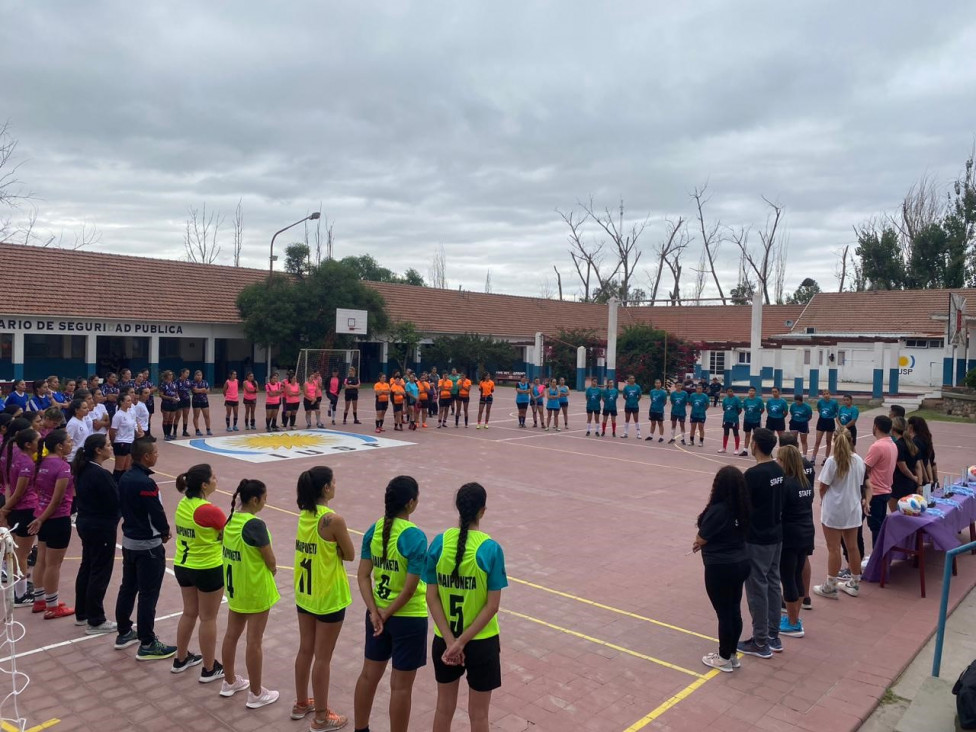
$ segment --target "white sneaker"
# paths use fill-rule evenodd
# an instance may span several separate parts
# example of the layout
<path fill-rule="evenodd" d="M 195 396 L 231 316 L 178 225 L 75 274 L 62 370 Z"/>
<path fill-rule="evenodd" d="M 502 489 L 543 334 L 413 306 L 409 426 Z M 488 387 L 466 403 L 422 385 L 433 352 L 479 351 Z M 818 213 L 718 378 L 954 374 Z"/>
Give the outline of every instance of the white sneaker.
<path fill-rule="evenodd" d="M 855 597 L 859 596 L 859 582 L 855 582 L 854 580 L 850 580 L 838 586 L 838 588 L 850 596 Z"/>
<path fill-rule="evenodd" d="M 723 448 L 716 451 L 720 454 L 723 454 L 727 452 L 725 448 Z"/>
<path fill-rule="evenodd" d="M 89 626 L 85 631 L 87 635 L 98 635 L 117 631 L 117 624 L 114 622 L 106 620 L 106 621 L 96 626 Z"/>
<path fill-rule="evenodd" d="M 260 695 L 255 695 L 249 691 L 248 694 L 248 699 L 245 706 L 250 709 L 257 709 L 271 704 L 277 701 L 279 697 L 279 692 L 274 690 L 268 690 L 262 686 Z"/>
<path fill-rule="evenodd" d="M 829 599 L 837 600 L 839 595 L 838 590 L 838 585 L 833 584 L 828 581 L 821 585 L 817 585 L 813 587 L 813 590 L 816 595 Z"/>
<path fill-rule="evenodd" d="M 221 689 L 219 695 L 223 697 L 231 697 L 238 692 L 246 689 L 249 687 L 249 683 L 248 679 L 238 675 L 233 683 L 229 683 L 225 678 L 222 683 Z"/>
<path fill-rule="evenodd" d="M 730 673 L 734 670 L 731 660 L 723 659 L 717 652 L 712 652 L 703 657 L 702 661 L 705 665 L 719 670 L 723 672 Z"/>

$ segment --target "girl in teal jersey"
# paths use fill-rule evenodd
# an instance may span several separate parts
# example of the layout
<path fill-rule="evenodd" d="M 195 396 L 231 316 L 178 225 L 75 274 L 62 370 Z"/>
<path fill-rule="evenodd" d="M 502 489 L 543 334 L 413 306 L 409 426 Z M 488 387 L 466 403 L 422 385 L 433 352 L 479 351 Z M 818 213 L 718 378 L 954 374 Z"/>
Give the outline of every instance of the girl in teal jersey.
<path fill-rule="evenodd" d="M 642 392 L 641 386 L 637 384 L 634 376 L 630 375 L 622 390 L 624 399 L 625 421 L 623 439 L 628 437 L 629 424 L 632 417 L 636 428 L 636 436 L 639 441 L 641 434 L 639 422 L 639 402 Z"/>
<path fill-rule="evenodd" d="M 596 432 L 599 437 L 600 432 L 599 427 L 601 404 L 603 391 L 594 378 L 590 383 L 585 392 L 587 423 L 586 436 L 590 436 L 591 430 L 591 425 L 595 420 L 596 426 Z"/>
<path fill-rule="evenodd" d="M 838 427 L 846 427 L 849 433 L 851 439 L 852 447 L 856 448 L 857 436 L 857 428 L 856 424 L 859 416 L 859 409 L 853 405 L 853 400 L 852 395 L 846 394 L 843 398 L 843 402 L 838 411 L 837 420 Z"/>
<path fill-rule="evenodd" d="M 649 416 L 650 428 L 650 434 L 645 441 L 652 441 L 657 428 L 659 435 L 658 442 L 664 442 L 664 415 L 668 399 L 668 392 L 662 386 L 661 380 L 657 379 L 654 383 L 654 388 L 649 392 L 650 402 Z"/>
<path fill-rule="evenodd" d="M 789 406 L 787 402 L 781 398 L 779 389 L 773 386 L 771 394 L 771 398 L 765 404 L 767 416 L 766 427 L 776 433 L 778 438 L 786 429 L 786 424 L 785 420 Z"/>
<path fill-rule="evenodd" d="M 830 457 L 836 422 L 839 412 L 839 403 L 833 399 L 828 389 L 824 389 L 821 393 L 821 397 L 817 403 L 818 419 L 816 427 L 816 437 L 813 452 L 812 460 L 815 464 L 822 439 L 826 434 L 825 459 Z"/>
<path fill-rule="evenodd" d="M 549 431 L 551 424 L 554 428 L 554 431 L 559 432 L 559 420 L 560 404 L 559 400 L 560 394 L 556 378 L 551 378 L 545 393 L 547 418 L 546 416 L 545 430 Z"/>
<path fill-rule="evenodd" d="M 668 444 L 674 444 L 676 440 L 676 430 L 680 422 L 681 436 L 681 444 L 686 445 L 685 435 L 686 427 L 687 406 L 689 396 L 680 383 L 675 382 L 674 386 L 669 398 L 671 406 L 671 437 Z"/>
<path fill-rule="evenodd" d="M 722 400 L 723 418 L 723 446 L 718 452 L 724 454 L 727 450 L 730 430 L 734 436 L 734 454 L 738 454 L 740 445 L 739 424 L 739 416 L 742 411 L 742 405 L 740 399 L 736 397 L 733 388 L 727 388 L 727 396 Z"/>
<path fill-rule="evenodd" d="M 608 418 L 611 420 L 612 432 L 612 436 L 616 438 L 617 401 L 619 394 L 616 384 L 612 379 L 607 379 L 605 387 L 603 391 L 603 418 L 601 436 L 605 436 Z"/>
<path fill-rule="evenodd" d="M 804 398 L 802 394 L 795 394 L 794 401 L 789 408 L 790 420 L 789 427 L 790 431 L 798 435 L 803 456 L 806 457 L 808 450 L 808 444 L 809 422 L 812 416 L 812 409 L 809 404 L 804 402 Z"/>
<path fill-rule="evenodd" d="M 559 394 L 559 405 L 564 421 L 564 429 L 568 429 L 568 418 L 569 396 L 570 391 L 565 382 L 565 378 L 560 377 L 558 384 Z"/>
<path fill-rule="evenodd" d="M 526 377 L 522 377 L 516 386 L 516 405 L 518 413 L 518 423 L 520 428 L 526 428 L 526 413 L 532 400 L 531 391 L 531 386 Z M 534 415 L 534 408 L 533 406 L 533 417 Z"/>

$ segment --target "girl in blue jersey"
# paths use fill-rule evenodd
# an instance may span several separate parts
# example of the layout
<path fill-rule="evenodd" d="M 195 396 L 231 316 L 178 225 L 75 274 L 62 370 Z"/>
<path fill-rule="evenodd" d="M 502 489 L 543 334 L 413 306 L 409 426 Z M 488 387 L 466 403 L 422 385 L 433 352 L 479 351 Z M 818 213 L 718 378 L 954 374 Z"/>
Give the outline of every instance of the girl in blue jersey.
<path fill-rule="evenodd" d="M 802 394 L 795 394 L 794 401 L 789 408 L 790 420 L 789 427 L 790 431 L 796 433 L 798 436 L 803 456 L 806 457 L 808 450 L 808 444 L 809 422 L 812 416 L 812 409 L 809 404 L 804 402 L 804 398 Z"/>
<path fill-rule="evenodd" d="M 595 421 L 596 425 L 596 432 L 599 437 L 600 432 L 599 427 L 601 403 L 603 392 L 595 379 L 590 381 L 589 385 L 586 389 L 585 393 L 587 420 L 586 436 L 590 436 L 591 430 L 591 423 Z"/>
<path fill-rule="evenodd" d="M 526 412 L 530 405 L 531 397 L 531 386 L 526 377 L 523 376 L 516 385 L 516 406 L 518 413 L 518 423 L 520 428 L 526 428 Z"/>
<path fill-rule="evenodd" d="M 816 437 L 813 452 L 812 461 L 815 465 L 822 439 L 826 434 L 825 459 L 830 457 L 834 433 L 839 410 L 839 403 L 833 399 L 828 389 L 824 389 L 821 393 L 821 397 L 817 403 L 818 419 L 816 427 Z"/>
<path fill-rule="evenodd" d="M 852 447 L 856 448 L 857 436 L 857 428 L 856 424 L 859 416 L 859 409 L 853 405 L 853 400 L 852 395 L 846 394 L 843 398 L 843 402 L 838 411 L 837 420 L 838 427 L 846 427 L 850 435 Z"/>
<path fill-rule="evenodd" d="M 611 379 L 607 379 L 602 397 L 603 403 L 603 419 L 601 436 L 605 436 L 608 418 L 611 420 L 612 436 L 616 438 L 617 401 L 619 394 L 616 383 Z"/>
<path fill-rule="evenodd" d="M 785 417 L 788 411 L 789 405 L 781 396 L 779 388 L 773 387 L 771 393 L 771 397 L 765 404 L 767 416 L 766 424 L 766 428 L 775 432 L 779 438 L 786 429 Z"/>
<path fill-rule="evenodd" d="M 746 456 L 750 454 L 750 444 L 753 431 L 760 428 L 762 415 L 765 409 L 765 405 L 762 398 L 758 396 L 755 387 L 750 387 L 747 398 L 743 400 L 744 419 L 743 417 L 743 431 L 745 436 L 744 443 L 744 449 L 740 452 L 740 456 Z"/>
<path fill-rule="evenodd" d="M 560 409 L 562 413 L 564 422 L 564 428 L 568 430 L 568 417 L 569 395 L 570 391 L 565 382 L 565 378 L 560 377 L 558 384 L 559 394 L 559 401 Z"/>
<path fill-rule="evenodd" d="M 632 417 L 636 428 L 636 438 L 639 440 L 641 436 L 639 421 L 639 403 L 642 393 L 642 389 L 636 382 L 634 375 L 630 375 L 622 390 L 624 401 L 625 420 L 624 431 L 622 438 L 628 438 L 629 424 Z"/>
<path fill-rule="evenodd" d="M 668 394 L 666 390 L 662 388 L 662 381 L 658 378 L 654 383 L 654 388 L 649 392 L 650 402 L 649 416 L 650 428 L 650 433 L 645 441 L 653 441 L 656 428 L 659 433 L 658 442 L 664 442 L 664 415 L 668 399 Z"/>
<path fill-rule="evenodd" d="M 673 444 L 676 440 L 676 429 L 679 423 L 681 431 L 681 444 L 685 446 L 686 442 L 685 436 L 686 428 L 687 405 L 689 396 L 687 391 L 684 390 L 683 386 L 676 382 L 670 395 L 669 399 L 671 406 L 671 436 L 668 444 Z"/>
<path fill-rule="evenodd" d="M 735 395 L 733 388 L 728 388 L 726 397 L 722 399 L 723 419 L 723 447 L 717 452 L 722 453 L 726 453 L 728 444 L 730 430 L 734 435 L 734 454 L 738 454 L 740 445 L 739 424 L 739 416 L 742 411 L 741 401 Z"/>
<path fill-rule="evenodd" d="M 545 430 L 549 431 L 550 425 L 555 421 L 554 431 L 559 432 L 559 420 L 560 404 L 559 400 L 560 394 L 559 387 L 555 378 L 551 378 L 545 393 L 547 417 L 546 416 Z"/>
<path fill-rule="evenodd" d="M 691 445 L 694 445 L 696 427 L 699 435 L 699 446 L 703 446 L 704 440 L 704 425 L 706 420 L 708 407 L 710 400 L 708 394 L 704 393 L 704 386 L 699 382 L 696 386 L 696 391 L 689 398 L 689 403 L 691 407 Z"/>
<path fill-rule="evenodd" d="M 529 405 L 533 418 L 533 428 L 538 427 L 540 423 L 545 425 L 544 410 L 544 395 L 545 388 L 541 383 L 539 378 L 535 377 L 531 385 L 529 393 Z"/>

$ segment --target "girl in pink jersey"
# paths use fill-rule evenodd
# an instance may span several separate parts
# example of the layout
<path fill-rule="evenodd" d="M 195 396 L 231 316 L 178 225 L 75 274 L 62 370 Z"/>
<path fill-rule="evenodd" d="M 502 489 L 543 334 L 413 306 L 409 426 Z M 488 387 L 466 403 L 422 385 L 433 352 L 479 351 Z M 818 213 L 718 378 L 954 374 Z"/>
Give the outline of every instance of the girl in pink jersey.
<path fill-rule="evenodd" d="M 255 424 L 255 412 L 259 387 L 255 379 L 253 372 L 248 372 L 242 385 L 243 396 L 245 429 L 256 429 Z"/>
<path fill-rule="evenodd" d="M 225 407 L 225 422 L 227 431 L 239 431 L 238 424 L 239 394 L 239 384 L 236 371 L 232 370 L 229 374 L 223 388 L 224 401 Z M 233 427 L 231 424 L 231 417 L 233 417 Z"/>
<path fill-rule="evenodd" d="M 16 556 L 22 572 L 29 573 L 28 559 L 34 544 L 34 537 L 28 533 L 28 527 L 34 517 L 34 510 L 37 505 L 37 496 L 34 485 L 34 455 L 40 450 L 40 440 L 38 432 L 30 428 L 28 420 L 19 417 L 8 426 L 8 430 L 13 436 L 4 442 L 2 470 L 6 501 L 0 512 L 0 523 L 10 528 L 16 539 Z M 14 602 L 15 607 L 26 607 L 34 604 L 33 590 L 29 590 L 27 577 L 16 582 Z M 39 612 L 46 610 L 42 598 Z"/>
<path fill-rule="evenodd" d="M 303 402 L 306 418 L 307 428 L 311 430 L 312 422 L 312 415 L 314 414 L 316 421 L 316 425 L 319 429 L 324 427 L 321 421 L 322 382 L 317 369 L 303 385 Z"/>
<path fill-rule="evenodd" d="M 283 424 L 284 428 L 294 429 L 298 410 L 302 397 L 302 386 L 297 380 L 294 370 L 289 370 L 287 377 L 283 384 L 284 407 Z"/>
<path fill-rule="evenodd" d="M 71 538 L 71 525 L 70 516 L 74 493 L 74 483 L 69 464 L 66 458 L 72 449 L 72 440 L 64 429 L 55 429 L 44 439 L 44 447 L 48 455 L 37 461 L 34 481 L 37 498 L 33 521 L 28 526 L 29 533 L 38 537 L 38 553 L 34 570 L 35 582 L 35 594 L 34 613 L 44 609 L 44 619 L 55 619 L 74 615 L 74 609 L 59 601 L 58 593 L 62 563 Z M 42 589 L 44 593 L 44 608 L 39 608 L 37 594 Z"/>
<path fill-rule="evenodd" d="M 277 373 L 272 373 L 270 378 L 264 387 L 267 395 L 266 402 L 266 427 L 267 431 L 279 431 L 277 420 L 282 397 L 282 384 L 279 380 Z"/>

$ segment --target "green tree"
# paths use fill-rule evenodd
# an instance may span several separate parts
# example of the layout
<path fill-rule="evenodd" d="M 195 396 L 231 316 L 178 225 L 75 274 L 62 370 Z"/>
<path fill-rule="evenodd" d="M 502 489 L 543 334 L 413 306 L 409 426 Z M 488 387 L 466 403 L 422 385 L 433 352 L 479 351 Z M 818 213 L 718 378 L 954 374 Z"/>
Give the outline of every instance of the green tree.
<path fill-rule="evenodd" d="M 311 264 L 310 257 L 310 249 L 308 245 L 303 243 L 294 243 L 287 246 L 285 250 L 285 261 L 284 265 L 285 271 L 299 278 L 304 278 L 309 272 Z"/>
<path fill-rule="evenodd" d="M 625 327 L 617 339 L 617 376 L 620 381 L 632 374 L 645 391 L 653 387 L 654 380 L 659 378 L 663 380 L 684 374 L 692 369 L 698 354 L 698 348 L 678 337 L 657 329 L 648 324 L 636 324 Z"/>
<path fill-rule="evenodd" d="M 823 292 L 817 282 L 813 280 L 813 284 L 805 286 L 801 284 L 792 295 L 789 295 L 786 300 L 787 304 L 806 304 L 812 299 L 814 295 Z"/>
<path fill-rule="evenodd" d="M 969 285 L 976 288 L 976 162 L 972 153 L 964 165 L 963 172 L 953 185 L 949 196 L 947 210 L 943 223 L 943 227 L 947 235 L 949 256 L 952 261 L 957 261 L 960 257 L 964 260 L 968 259 L 968 264 L 965 268 Z"/>
<path fill-rule="evenodd" d="M 903 289 L 906 275 L 898 233 L 891 225 L 883 225 L 880 230 L 872 221 L 855 230 L 859 241 L 854 253 L 858 259 L 857 269 L 858 279 L 862 281 L 864 289 L 873 290 Z"/>
<path fill-rule="evenodd" d="M 355 337 L 335 334 L 335 308 L 351 308 L 369 311 L 369 333 L 385 332 L 390 326 L 383 299 L 378 293 L 362 284 L 348 265 L 330 259 L 311 268 L 304 280 L 292 275 L 274 277 L 270 283 L 256 283 L 243 289 L 237 299 L 237 306 L 242 318 L 245 336 L 260 346 L 279 348 L 279 363 L 294 364 L 300 348 L 353 347 Z"/>
<path fill-rule="evenodd" d="M 577 359 L 577 348 L 582 345 L 588 349 L 588 362 L 592 361 L 593 354 L 606 347 L 606 340 L 600 338 L 593 329 L 561 329 L 552 337 L 545 338 L 545 345 L 544 362 L 551 367 L 551 374 L 557 377 L 563 376 L 572 382 L 575 378 Z"/>
<path fill-rule="evenodd" d="M 485 336 L 475 333 L 467 333 L 457 336 L 446 336 L 435 339 L 433 343 L 423 348 L 423 361 L 425 365 L 436 366 L 442 371 L 448 371 L 452 368 L 457 368 L 470 376 L 474 380 L 476 375 L 487 369 L 493 372 L 499 370 L 510 370 L 517 359 L 516 349 L 509 342 L 495 339 L 490 335 Z"/>
<path fill-rule="evenodd" d="M 417 348 L 421 341 L 421 335 L 412 321 L 397 321 L 386 334 L 386 339 L 388 343 L 388 356 L 399 365 L 401 373 L 405 372 L 408 363 L 412 362 Z"/>
<path fill-rule="evenodd" d="M 730 292 L 730 302 L 734 305 L 747 305 L 751 304 L 753 296 L 755 292 L 755 287 L 752 282 L 745 280 L 736 285 Z"/>
<path fill-rule="evenodd" d="M 423 276 L 414 268 L 410 268 L 406 270 L 401 278 L 403 284 L 424 287 L 426 286 Z"/>
<path fill-rule="evenodd" d="M 348 266 L 355 272 L 358 279 L 368 281 L 404 284 L 419 286 L 426 286 L 423 278 L 417 270 L 413 268 L 408 269 L 403 276 L 399 275 L 394 271 L 382 266 L 371 255 L 362 255 L 345 257 L 339 262 Z"/>
<path fill-rule="evenodd" d="M 965 248 L 959 246 L 959 242 L 953 242 L 941 224 L 930 224 L 916 234 L 912 243 L 911 254 L 905 273 L 905 287 L 912 289 L 945 288 L 961 288 L 965 282 Z"/>

